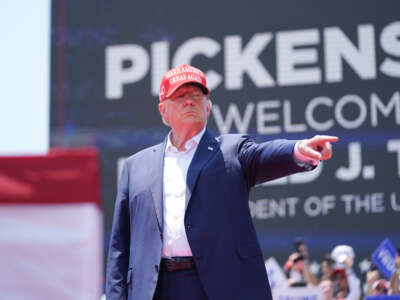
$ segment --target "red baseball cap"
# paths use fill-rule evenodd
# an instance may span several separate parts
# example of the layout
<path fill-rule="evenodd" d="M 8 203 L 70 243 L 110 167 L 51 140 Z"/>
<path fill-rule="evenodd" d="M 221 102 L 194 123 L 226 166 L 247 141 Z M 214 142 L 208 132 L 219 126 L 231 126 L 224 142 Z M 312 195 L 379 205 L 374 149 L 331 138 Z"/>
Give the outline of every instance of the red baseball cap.
<path fill-rule="evenodd" d="M 206 77 L 202 71 L 192 66 L 184 64 L 168 71 L 164 74 L 162 78 L 159 92 L 159 96 L 160 102 L 162 102 L 173 94 L 176 89 L 183 85 L 187 83 L 194 83 L 198 85 L 202 90 L 205 95 L 209 95 L 209 90 L 206 84 Z"/>

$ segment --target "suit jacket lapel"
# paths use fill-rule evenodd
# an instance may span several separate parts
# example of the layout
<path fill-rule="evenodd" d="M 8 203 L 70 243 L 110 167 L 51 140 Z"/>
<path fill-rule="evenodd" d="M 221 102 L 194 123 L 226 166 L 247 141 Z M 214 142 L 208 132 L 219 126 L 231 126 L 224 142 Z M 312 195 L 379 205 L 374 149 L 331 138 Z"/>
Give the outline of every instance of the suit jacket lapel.
<path fill-rule="evenodd" d="M 150 188 L 153 200 L 155 210 L 159 227 L 161 234 L 163 231 L 163 179 L 164 159 L 164 155 L 166 143 L 165 139 L 164 143 L 160 144 L 153 148 L 152 152 L 153 156 L 150 164 L 147 165 L 152 167 L 150 173 L 152 178 L 150 178 L 151 185 Z"/>
<path fill-rule="evenodd" d="M 201 139 L 188 170 L 187 177 L 186 202 L 186 207 L 188 205 L 198 177 L 201 170 L 205 165 L 219 150 L 219 146 L 217 141 L 213 135 L 206 130 L 202 138 Z"/>

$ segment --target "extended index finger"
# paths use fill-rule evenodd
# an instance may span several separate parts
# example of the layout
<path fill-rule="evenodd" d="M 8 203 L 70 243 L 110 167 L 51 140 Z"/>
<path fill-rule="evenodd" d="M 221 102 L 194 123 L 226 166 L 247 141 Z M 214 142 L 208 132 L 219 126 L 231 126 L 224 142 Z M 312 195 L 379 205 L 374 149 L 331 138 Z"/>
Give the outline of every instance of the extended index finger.
<path fill-rule="evenodd" d="M 318 136 L 314 136 L 311 140 L 312 144 L 323 144 L 329 142 L 337 142 L 339 138 L 337 136 L 321 135 L 316 135 Z"/>

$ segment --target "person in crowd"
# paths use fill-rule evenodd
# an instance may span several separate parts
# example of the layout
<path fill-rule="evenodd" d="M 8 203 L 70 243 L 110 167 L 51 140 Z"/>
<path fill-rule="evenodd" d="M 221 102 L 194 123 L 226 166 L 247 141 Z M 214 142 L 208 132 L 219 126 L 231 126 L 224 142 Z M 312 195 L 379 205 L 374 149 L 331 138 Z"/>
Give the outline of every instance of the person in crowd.
<path fill-rule="evenodd" d="M 317 286 L 318 282 L 314 274 L 310 271 L 309 260 L 309 256 L 307 246 L 303 240 L 296 239 L 295 244 L 295 252 L 290 255 L 284 266 L 284 269 L 288 278 L 289 285 L 293 287 L 298 286 Z"/>
<path fill-rule="evenodd" d="M 345 273 L 348 284 L 348 292 L 345 298 L 347 300 L 359 300 L 361 296 L 361 285 L 360 280 L 355 274 L 352 268 L 354 263 L 355 254 L 353 248 L 347 245 L 338 245 L 332 250 L 331 255 L 332 258 L 335 262 L 335 268 L 341 270 Z"/>
<path fill-rule="evenodd" d="M 325 300 L 333 300 L 333 284 L 331 279 L 329 278 L 330 279 L 326 279 L 322 280 L 319 284 L 320 289 L 321 287 L 322 295 L 322 299 Z"/>
<path fill-rule="evenodd" d="M 309 257 L 308 248 L 303 238 L 299 237 L 297 237 L 294 241 L 294 252 L 296 252 L 302 255 L 304 259 L 308 259 Z"/>
<path fill-rule="evenodd" d="M 395 269 L 392 275 L 390 280 L 391 294 L 399 294 L 400 292 L 400 247 L 398 248 L 397 249 L 397 254 L 395 258 Z"/>
<path fill-rule="evenodd" d="M 343 269 L 334 269 L 331 274 L 332 288 L 333 298 L 335 299 L 346 300 L 349 294 L 349 284 L 347 278 L 346 271 Z"/>
<path fill-rule="evenodd" d="M 303 273 L 303 266 L 304 258 L 300 253 L 296 252 L 295 252 L 290 255 L 284 265 L 284 267 L 285 273 L 288 279 L 288 284 L 293 287 L 296 286 L 306 286 L 307 284 L 304 278 Z"/>
<path fill-rule="evenodd" d="M 321 262 L 320 267 L 320 274 L 321 272 L 320 278 L 320 282 L 324 281 L 325 280 L 330 280 L 333 269 L 335 263 L 333 259 L 331 258 L 330 254 L 325 254 Z"/>
<path fill-rule="evenodd" d="M 374 283 L 381 279 L 381 275 L 376 265 L 374 264 L 372 264 L 370 268 L 366 273 L 366 277 L 365 275 L 366 280 L 364 286 L 364 294 L 367 295 L 374 295 L 374 291 L 373 287 Z"/>
<path fill-rule="evenodd" d="M 372 291 L 371 295 L 388 295 L 390 291 L 390 282 L 384 279 L 379 279 L 375 281 L 372 286 Z"/>
<path fill-rule="evenodd" d="M 307 286 L 314 286 L 318 284 L 318 282 L 317 278 L 311 271 L 309 263 L 310 259 L 308 248 L 308 247 L 303 238 L 299 237 L 295 239 L 294 247 L 295 251 L 295 252 L 299 253 L 303 258 L 302 267 L 302 274 Z"/>

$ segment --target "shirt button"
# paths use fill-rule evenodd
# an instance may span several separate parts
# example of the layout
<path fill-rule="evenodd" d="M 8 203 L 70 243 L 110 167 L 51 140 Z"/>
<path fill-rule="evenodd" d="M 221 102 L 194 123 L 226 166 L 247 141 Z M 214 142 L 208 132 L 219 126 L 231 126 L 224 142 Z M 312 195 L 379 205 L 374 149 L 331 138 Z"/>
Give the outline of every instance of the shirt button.
<path fill-rule="evenodd" d="M 191 224 L 187 224 L 189 225 L 186 225 L 186 227 L 188 230 L 192 229 L 193 226 Z"/>

